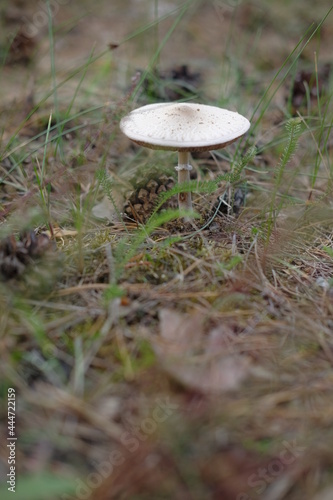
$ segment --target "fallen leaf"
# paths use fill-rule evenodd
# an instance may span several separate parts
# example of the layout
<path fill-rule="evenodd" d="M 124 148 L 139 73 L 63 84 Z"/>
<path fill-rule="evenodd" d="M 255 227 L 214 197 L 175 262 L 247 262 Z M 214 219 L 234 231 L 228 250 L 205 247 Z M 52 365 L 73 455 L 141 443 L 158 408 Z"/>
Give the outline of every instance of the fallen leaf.
<path fill-rule="evenodd" d="M 170 375 L 186 387 L 205 393 L 221 393 L 225 391 L 237 389 L 249 372 L 250 366 L 250 358 L 246 356 L 232 353 L 229 347 L 230 343 L 223 340 L 223 335 L 227 336 L 228 331 L 227 326 L 224 332 L 221 327 L 211 330 L 212 335 L 205 333 L 204 328 L 205 317 L 201 314 L 183 314 L 173 310 L 163 309 L 160 313 L 160 337 L 153 339 L 153 347 L 163 369 Z M 216 344 L 217 334 L 219 338 L 218 349 Z"/>
<path fill-rule="evenodd" d="M 204 319 L 203 315 L 193 314 L 182 314 L 176 311 L 167 309 L 163 309 L 159 312 L 161 340 L 160 345 L 156 344 L 156 351 L 160 350 L 161 355 L 172 355 L 176 354 L 180 355 L 193 352 L 199 341 L 201 341 L 203 336 L 203 325 Z"/>
<path fill-rule="evenodd" d="M 116 217 L 117 213 L 116 209 L 108 197 L 105 195 L 101 202 L 95 205 L 92 209 L 92 213 L 96 219 L 100 219 L 112 221 Z M 121 204 L 123 199 L 122 195 L 118 195 L 114 194 L 115 202 L 119 211 L 121 208 Z"/>
<path fill-rule="evenodd" d="M 204 360 L 198 360 L 196 364 L 188 360 L 173 360 L 174 362 L 166 361 L 165 365 L 165 369 L 180 382 L 187 387 L 207 394 L 211 392 L 215 394 L 237 389 L 248 373 L 249 361 L 248 357 L 231 356 L 220 359 Z"/>
<path fill-rule="evenodd" d="M 53 233 L 52 235 L 50 231 L 45 231 L 44 234 L 45 234 L 50 238 L 60 238 L 72 236 L 76 236 L 78 233 L 78 231 L 76 230 L 62 229 L 58 227 L 53 227 Z"/>

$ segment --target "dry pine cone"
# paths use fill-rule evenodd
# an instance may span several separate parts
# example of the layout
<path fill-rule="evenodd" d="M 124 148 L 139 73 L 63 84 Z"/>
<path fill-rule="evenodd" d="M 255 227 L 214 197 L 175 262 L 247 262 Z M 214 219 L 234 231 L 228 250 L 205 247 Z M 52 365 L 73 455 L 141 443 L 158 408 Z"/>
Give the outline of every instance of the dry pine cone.
<path fill-rule="evenodd" d="M 156 174 L 152 173 L 149 178 L 149 180 L 145 179 L 134 184 L 134 190 L 127 195 L 124 207 L 124 212 L 125 216 L 140 222 L 145 222 L 153 212 L 155 205 L 160 194 L 174 187 L 175 181 L 172 177 L 165 174 Z M 177 206 L 170 199 L 162 206 L 165 207 Z"/>
<path fill-rule="evenodd" d="M 7 280 L 20 276 L 25 271 L 26 267 L 39 257 L 52 246 L 52 244 L 48 236 L 42 233 L 37 236 L 34 231 L 25 231 L 20 236 L 17 240 L 13 234 L 9 236 L 0 242 L 0 278 Z"/>

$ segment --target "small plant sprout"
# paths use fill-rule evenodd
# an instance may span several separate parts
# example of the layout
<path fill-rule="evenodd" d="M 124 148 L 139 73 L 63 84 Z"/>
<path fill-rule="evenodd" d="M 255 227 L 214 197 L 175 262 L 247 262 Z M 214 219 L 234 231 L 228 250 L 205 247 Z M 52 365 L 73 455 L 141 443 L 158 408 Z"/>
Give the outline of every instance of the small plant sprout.
<path fill-rule="evenodd" d="M 134 110 L 121 120 L 120 127 L 123 133 L 139 145 L 153 149 L 178 151 L 178 164 L 175 168 L 178 172 L 178 181 L 180 185 L 187 185 L 190 180 L 190 171 L 192 167 L 189 163 L 189 156 L 191 152 L 221 149 L 235 141 L 246 133 L 250 126 L 250 122 L 244 117 L 236 112 L 212 106 L 192 103 L 160 103 L 147 105 Z M 179 210 L 192 211 L 191 193 L 187 190 L 178 194 Z"/>

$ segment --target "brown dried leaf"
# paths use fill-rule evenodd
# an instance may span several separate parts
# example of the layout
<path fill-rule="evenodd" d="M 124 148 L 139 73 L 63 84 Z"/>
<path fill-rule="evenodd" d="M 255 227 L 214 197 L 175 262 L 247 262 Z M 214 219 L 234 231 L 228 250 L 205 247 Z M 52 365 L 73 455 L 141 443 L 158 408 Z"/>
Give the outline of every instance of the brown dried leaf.
<path fill-rule="evenodd" d="M 231 390 L 236 390 L 244 379 L 248 372 L 249 364 L 249 359 L 244 357 L 236 356 L 231 356 L 220 359 L 200 360 L 196 363 L 191 362 L 191 360 L 186 360 L 182 363 L 181 359 L 170 363 L 166 362 L 166 370 L 183 384 L 187 387 L 205 393 L 212 393 L 216 394 Z"/>
<path fill-rule="evenodd" d="M 249 371 L 250 361 L 248 357 L 233 354 L 226 343 L 222 341 L 219 345 L 220 349 L 216 350 L 212 349 L 217 330 L 220 337 L 225 333 L 222 328 L 211 330 L 212 335 L 206 335 L 203 327 L 205 318 L 201 315 L 182 314 L 176 311 L 164 309 L 160 313 L 160 339 L 153 341 L 155 350 L 165 371 L 185 386 L 204 393 L 220 393 L 225 391 L 237 389 Z"/>
<path fill-rule="evenodd" d="M 202 315 L 194 314 L 182 314 L 176 311 L 167 309 L 162 309 L 159 314 L 160 320 L 160 325 L 161 341 L 160 346 L 156 345 L 156 350 L 160 352 L 163 356 L 182 355 L 193 351 L 203 337 L 203 326 L 204 318 Z"/>

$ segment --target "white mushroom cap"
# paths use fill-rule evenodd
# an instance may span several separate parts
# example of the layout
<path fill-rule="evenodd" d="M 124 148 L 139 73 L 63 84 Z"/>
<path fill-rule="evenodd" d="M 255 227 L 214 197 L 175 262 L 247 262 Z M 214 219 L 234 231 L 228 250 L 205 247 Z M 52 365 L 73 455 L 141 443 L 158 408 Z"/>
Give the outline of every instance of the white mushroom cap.
<path fill-rule="evenodd" d="M 133 111 L 123 118 L 120 123 L 120 127 L 124 134 L 138 144 L 154 149 L 185 151 L 196 151 L 220 149 L 233 142 L 246 133 L 250 126 L 250 122 L 240 114 L 224 109 L 212 106 L 190 103 L 159 103 L 144 106 Z"/>

